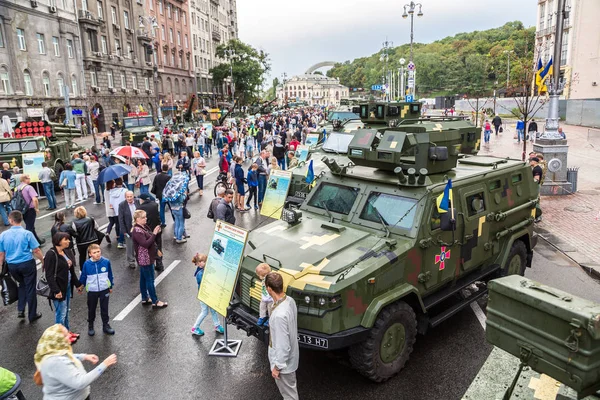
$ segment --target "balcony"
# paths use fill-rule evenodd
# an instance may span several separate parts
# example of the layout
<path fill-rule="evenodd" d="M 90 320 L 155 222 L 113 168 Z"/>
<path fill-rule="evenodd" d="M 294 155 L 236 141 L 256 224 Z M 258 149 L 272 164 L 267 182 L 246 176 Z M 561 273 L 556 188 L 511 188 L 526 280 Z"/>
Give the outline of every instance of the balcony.
<path fill-rule="evenodd" d="M 216 31 L 212 31 L 212 39 L 216 41 L 220 41 L 221 40 L 221 36 L 220 32 Z"/>
<path fill-rule="evenodd" d="M 100 26 L 102 22 L 97 20 L 94 16 L 90 11 L 83 10 L 79 10 L 78 13 L 78 18 L 79 22 L 83 25 L 85 24 L 93 26 Z"/>

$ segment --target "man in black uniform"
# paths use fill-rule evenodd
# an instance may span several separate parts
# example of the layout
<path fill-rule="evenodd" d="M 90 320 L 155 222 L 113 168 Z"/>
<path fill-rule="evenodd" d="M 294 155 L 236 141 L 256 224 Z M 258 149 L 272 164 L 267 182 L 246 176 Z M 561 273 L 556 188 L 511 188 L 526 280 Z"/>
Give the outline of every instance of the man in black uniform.
<path fill-rule="evenodd" d="M 168 174 L 169 169 L 168 165 L 164 164 L 162 166 L 162 171 L 155 176 L 152 186 L 151 192 L 159 199 L 160 205 L 159 214 L 160 216 L 161 228 L 166 228 L 165 217 L 165 207 L 166 203 L 162 201 L 163 191 L 167 183 L 172 177 Z"/>

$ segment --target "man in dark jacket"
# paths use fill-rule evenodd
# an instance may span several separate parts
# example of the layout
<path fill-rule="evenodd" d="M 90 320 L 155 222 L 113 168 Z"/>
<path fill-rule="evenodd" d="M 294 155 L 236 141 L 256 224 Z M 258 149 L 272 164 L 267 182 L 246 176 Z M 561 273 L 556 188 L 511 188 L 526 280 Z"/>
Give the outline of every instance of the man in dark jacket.
<path fill-rule="evenodd" d="M 151 162 L 152 156 L 152 145 L 150 142 L 148 137 L 144 137 L 141 147 L 144 152 L 148 157 L 149 158 L 145 160 L 149 168 L 152 169 L 152 160 Z"/>
<path fill-rule="evenodd" d="M 163 195 L 163 191 L 167 183 L 172 177 L 168 174 L 169 168 L 166 164 L 161 166 L 162 171 L 156 175 L 153 181 L 151 192 L 153 194 L 159 199 L 160 204 L 159 208 L 159 212 L 161 227 L 162 228 L 166 227 L 165 216 L 165 209 L 166 203 L 162 201 Z"/>
<path fill-rule="evenodd" d="M 492 120 L 492 125 L 494 125 L 495 131 L 495 135 L 498 135 L 499 129 L 502 124 L 502 119 L 496 113 L 496 115 Z"/>
<path fill-rule="evenodd" d="M 218 186 L 216 193 L 217 197 L 214 198 L 211 202 L 207 216 L 209 218 L 211 218 L 216 222 L 217 207 L 223 197 L 224 197 L 226 189 L 222 186 L 220 186 L 219 188 Z"/>
<path fill-rule="evenodd" d="M 145 193 L 140 195 L 141 205 L 137 208 L 146 211 L 147 220 L 147 224 L 153 232 L 155 227 L 161 225 L 161 221 L 159 213 L 159 209 L 158 205 L 155 201 L 154 197 L 149 194 Z M 155 270 L 160 271 L 164 270 L 164 268 L 162 256 L 156 258 L 155 265 Z M 158 249 L 162 252 L 162 229 L 156 236 L 156 242 Z"/>
<path fill-rule="evenodd" d="M 233 206 L 232 204 L 234 193 L 232 189 L 226 189 L 224 197 L 220 201 L 217 206 L 216 213 L 216 219 L 224 221 L 231 224 L 235 224 L 236 219 L 235 219 Z"/>
<path fill-rule="evenodd" d="M 136 263 L 134 251 L 134 245 L 131 236 L 131 231 L 133 224 L 133 214 L 140 205 L 140 202 L 134 198 L 134 193 L 131 191 L 127 191 L 125 195 L 126 200 L 119 204 L 118 213 L 118 219 L 121 232 L 123 232 L 125 236 L 128 266 L 133 269 L 136 267 Z"/>

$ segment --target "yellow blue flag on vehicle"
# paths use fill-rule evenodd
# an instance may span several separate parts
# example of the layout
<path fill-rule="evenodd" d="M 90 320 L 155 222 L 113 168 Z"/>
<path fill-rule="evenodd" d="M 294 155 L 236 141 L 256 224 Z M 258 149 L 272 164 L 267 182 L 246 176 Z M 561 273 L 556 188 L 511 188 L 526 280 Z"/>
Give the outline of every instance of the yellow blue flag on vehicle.
<path fill-rule="evenodd" d="M 306 177 L 305 182 L 311 184 L 314 180 L 315 179 L 313 167 L 313 160 L 311 160 L 308 167 Z"/>
<path fill-rule="evenodd" d="M 442 194 L 437 198 L 436 202 L 439 213 L 447 213 L 450 208 L 453 202 L 452 189 L 452 181 L 453 180 L 449 179 L 445 188 Z"/>

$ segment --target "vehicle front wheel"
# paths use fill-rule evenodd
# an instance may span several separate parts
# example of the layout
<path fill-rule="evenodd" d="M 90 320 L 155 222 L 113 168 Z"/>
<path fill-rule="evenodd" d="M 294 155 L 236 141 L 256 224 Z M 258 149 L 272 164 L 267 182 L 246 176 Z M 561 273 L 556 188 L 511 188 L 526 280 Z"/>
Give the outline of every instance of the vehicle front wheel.
<path fill-rule="evenodd" d="M 502 276 L 506 276 L 516 274 L 523 276 L 525 271 L 527 259 L 527 248 L 524 242 L 520 240 L 515 240 L 515 242 L 513 243 L 505 265 L 502 269 Z"/>
<path fill-rule="evenodd" d="M 353 367 L 366 377 L 376 382 L 383 382 L 395 375 L 403 368 L 413 350 L 413 346 L 416 340 L 417 328 L 416 316 L 414 311 L 406 302 L 399 301 L 388 306 L 380 312 L 374 325 L 369 334 L 368 338 L 363 342 L 352 346 L 349 350 L 350 361 Z"/>

